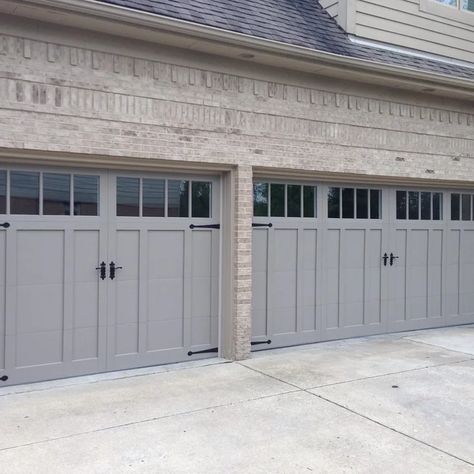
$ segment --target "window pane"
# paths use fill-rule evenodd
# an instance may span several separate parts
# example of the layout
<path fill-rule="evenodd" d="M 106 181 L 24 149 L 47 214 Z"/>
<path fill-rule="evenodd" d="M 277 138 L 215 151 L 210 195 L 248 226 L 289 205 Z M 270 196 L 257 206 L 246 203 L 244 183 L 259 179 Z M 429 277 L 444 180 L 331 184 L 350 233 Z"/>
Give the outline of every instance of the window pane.
<path fill-rule="evenodd" d="M 397 207 L 396 211 L 397 219 L 401 220 L 405 220 L 407 217 L 407 193 L 404 191 L 397 191 L 396 194 L 396 201 L 397 201 L 396 205 Z"/>
<path fill-rule="evenodd" d="M 462 197 L 462 220 L 465 221 L 471 220 L 471 195 L 467 194 L 463 194 Z"/>
<path fill-rule="evenodd" d="M 328 218 L 340 218 L 340 188 L 333 187 L 328 189 Z"/>
<path fill-rule="evenodd" d="M 458 194 L 451 194 L 451 220 L 460 220 L 460 195 Z"/>
<path fill-rule="evenodd" d="M 421 192 L 421 219 L 424 220 L 431 220 L 431 193 L 429 192 Z"/>
<path fill-rule="evenodd" d="M 309 218 L 316 217 L 316 188 L 312 186 L 303 186 L 304 212 L 304 217 Z"/>
<path fill-rule="evenodd" d="M 99 176 L 74 175 L 74 215 L 89 216 L 98 216 L 99 189 Z"/>
<path fill-rule="evenodd" d="M 380 219 L 381 217 L 381 191 L 379 190 L 370 190 L 370 218 L 373 219 Z"/>
<path fill-rule="evenodd" d="M 144 217 L 164 217 L 165 213 L 165 180 L 161 179 L 143 179 L 142 186 L 143 198 L 143 202 L 142 204 L 143 208 L 142 212 Z"/>
<path fill-rule="evenodd" d="M 117 216 L 139 216 L 139 202 L 140 182 L 139 178 L 117 177 L 117 188 L 116 192 L 117 200 Z"/>
<path fill-rule="evenodd" d="M 474 12 L 474 0 L 461 0 L 462 9 L 469 11 Z M 453 1 L 455 0 L 451 0 Z"/>
<path fill-rule="evenodd" d="M 435 0 L 439 3 L 441 3 L 443 4 L 457 7 L 458 3 L 457 5 L 458 0 Z"/>
<path fill-rule="evenodd" d="M 3 170 L 1 171 L 0 172 L 0 214 L 6 214 L 6 190 L 7 172 Z"/>
<path fill-rule="evenodd" d="M 285 189 L 285 185 L 281 184 L 271 184 L 271 216 L 278 217 L 284 217 L 284 207 L 285 195 L 284 197 Z"/>
<path fill-rule="evenodd" d="M 11 214 L 25 214 L 34 215 L 39 213 L 39 173 L 29 172 L 11 172 L 10 181 L 11 190 L 10 191 L 10 210 Z"/>
<path fill-rule="evenodd" d="M 297 185 L 287 185 L 287 217 L 301 217 L 301 186 Z"/>
<path fill-rule="evenodd" d="M 210 217 L 211 207 L 211 182 L 192 182 L 192 217 L 199 217 L 206 218 Z"/>
<path fill-rule="evenodd" d="M 168 217 L 189 217 L 189 181 L 173 180 L 168 180 Z"/>
<path fill-rule="evenodd" d="M 342 218 L 354 218 L 354 188 L 342 188 Z"/>
<path fill-rule="evenodd" d="M 415 220 L 419 219 L 419 193 L 417 192 L 409 192 L 409 219 L 411 220 Z"/>
<path fill-rule="evenodd" d="M 442 218 L 442 193 L 433 193 L 433 220 L 441 220 Z"/>
<path fill-rule="evenodd" d="M 43 173 L 43 215 L 70 215 L 70 175 L 65 174 L 47 173 Z"/>
<path fill-rule="evenodd" d="M 368 190 L 366 189 L 357 189 L 356 195 L 357 217 L 359 219 L 366 219 L 369 217 L 368 208 Z"/>
<path fill-rule="evenodd" d="M 254 216 L 268 216 L 268 183 L 255 183 L 253 191 L 254 207 Z"/>

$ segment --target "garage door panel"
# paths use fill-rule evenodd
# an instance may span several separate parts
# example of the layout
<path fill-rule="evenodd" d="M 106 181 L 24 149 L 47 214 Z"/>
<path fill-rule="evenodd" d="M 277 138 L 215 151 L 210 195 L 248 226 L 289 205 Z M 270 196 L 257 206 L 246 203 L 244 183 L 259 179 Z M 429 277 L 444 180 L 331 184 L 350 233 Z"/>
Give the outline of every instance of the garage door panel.
<path fill-rule="evenodd" d="M 274 229 L 274 249 L 273 272 L 286 272 L 295 273 L 297 265 L 298 239 L 298 229 Z"/>
<path fill-rule="evenodd" d="M 95 325 L 88 327 L 78 327 L 74 328 L 72 357 L 74 361 L 84 360 L 85 359 L 95 359 L 99 357 L 99 336 L 98 327 Z"/>
<path fill-rule="evenodd" d="M 213 331 L 212 330 L 212 323 L 211 318 L 207 317 L 192 317 L 191 324 L 192 331 L 191 346 L 211 345 Z"/>
<path fill-rule="evenodd" d="M 252 338 L 258 338 L 268 336 L 267 319 L 267 288 L 268 282 L 267 278 L 268 256 L 268 230 L 256 228 L 252 233 Z"/>
<path fill-rule="evenodd" d="M 181 348 L 184 346 L 183 323 L 183 319 L 173 319 L 157 321 L 148 321 L 146 330 L 147 338 L 147 351 L 166 350 L 166 349 Z"/>
<path fill-rule="evenodd" d="M 116 355 L 123 355 L 134 354 L 139 352 L 139 326 L 138 321 L 137 323 L 121 324 L 122 323 L 115 324 L 114 329 L 115 334 L 114 341 L 115 342 L 114 353 Z"/>
<path fill-rule="evenodd" d="M 0 233 L 0 370 L 5 369 L 5 359 L 6 343 L 5 339 L 6 335 L 6 262 L 6 231 L 2 230 Z"/>
<path fill-rule="evenodd" d="M 65 310 L 64 301 L 64 230 L 19 230 L 17 234 L 16 257 L 16 331 L 17 335 L 15 365 L 17 367 L 57 363 L 63 361 L 63 337 Z"/>
<path fill-rule="evenodd" d="M 184 274 L 184 230 L 169 230 L 165 231 L 157 230 L 150 230 L 148 233 L 148 278 L 152 280 L 160 278 L 173 278 L 182 279 Z"/>
<path fill-rule="evenodd" d="M 292 333 L 295 333 L 297 329 L 296 312 L 295 307 L 287 306 L 274 307 L 272 311 L 273 323 L 273 333 L 276 335 L 280 335 Z"/>
<path fill-rule="evenodd" d="M 196 277 L 192 279 L 192 318 L 211 318 L 212 314 L 212 289 L 213 279 L 210 277 Z"/>
<path fill-rule="evenodd" d="M 326 285 L 326 293 L 325 297 L 328 304 L 339 304 L 340 284 L 340 269 L 337 267 L 333 267 L 331 268 L 327 268 L 325 273 Z"/>
<path fill-rule="evenodd" d="M 116 236 L 117 242 L 117 256 L 116 263 L 124 268 L 117 270 L 115 294 L 115 322 L 120 325 L 124 324 L 128 324 L 134 327 L 138 325 L 139 321 L 139 282 L 138 278 L 139 274 L 140 236 L 139 231 L 123 230 L 117 232 Z M 117 347 L 117 354 L 124 353 Z M 124 337 L 120 337 L 121 342 Z"/>
<path fill-rule="evenodd" d="M 340 324 L 340 307 L 339 303 L 328 303 L 326 306 L 326 329 L 335 329 L 339 328 Z"/>
<path fill-rule="evenodd" d="M 42 331 L 42 332 L 63 330 L 64 308 L 64 302 L 63 293 L 64 289 L 63 285 L 57 284 L 48 284 L 44 285 L 23 285 L 17 287 L 17 325 L 16 327 L 17 333 L 24 333 Z"/>
<path fill-rule="evenodd" d="M 198 278 L 202 277 L 207 278 L 211 277 L 212 273 L 212 258 L 213 254 L 212 249 L 212 231 L 207 231 L 199 230 L 191 233 L 192 243 L 192 278 Z"/>
<path fill-rule="evenodd" d="M 161 278 L 148 281 L 148 321 L 171 320 L 171 319 L 182 320 L 184 316 L 184 308 L 183 301 L 184 291 L 182 278 Z"/>
<path fill-rule="evenodd" d="M 326 260 L 325 264 L 325 268 L 336 268 L 338 271 L 340 267 L 340 245 L 341 231 L 338 229 L 328 229 L 326 232 L 326 237 L 324 243 L 325 245 L 324 252 Z"/>
<path fill-rule="evenodd" d="M 365 237 L 366 231 L 362 229 L 348 229 L 344 231 L 343 246 L 343 254 L 342 267 L 345 269 L 360 269 L 365 267 Z"/>
<path fill-rule="evenodd" d="M 382 246 L 383 242 L 382 237 L 382 229 L 368 229 L 366 234 L 367 244 L 366 248 L 367 254 L 366 258 L 365 265 L 367 269 L 375 269 L 378 273 L 380 277 L 381 274 L 381 257 L 384 252 Z"/>
<path fill-rule="evenodd" d="M 317 254 L 318 232 L 316 229 L 303 229 L 303 247 L 302 251 L 304 256 L 303 261 L 302 270 L 309 273 L 314 273 L 317 267 Z"/>
<path fill-rule="evenodd" d="M 474 264 L 474 230 L 470 230 L 466 229 L 463 233 L 462 238 L 462 248 L 463 262 L 467 264 Z"/>
<path fill-rule="evenodd" d="M 382 319 L 381 302 L 379 298 L 374 299 L 370 299 L 366 301 L 365 308 L 365 323 L 368 325 L 379 325 L 382 323 Z"/>
<path fill-rule="evenodd" d="M 16 281 L 17 285 L 64 284 L 64 230 L 17 230 L 17 246 L 16 250 L 17 262 L 17 274 Z"/>
<path fill-rule="evenodd" d="M 49 364 L 60 364 L 63 360 L 63 341 L 64 333 L 62 329 L 57 331 L 43 331 L 39 332 L 17 333 L 16 338 L 15 367 L 19 368 L 44 365 Z"/>
<path fill-rule="evenodd" d="M 344 302 L 341 306 L 343 317 L 343 327 L 351 327 L 363 325 L 364 319 L 364 302 L 356 302 L 348 303 Z"/>
<path fill-rule="evenodd" d="M 409 296 L 406 303 L 407 309 L 407 320 L 411 320 L 426 319 L 428 311 L 427 306 L 427 300 L 426 296 Z"/>

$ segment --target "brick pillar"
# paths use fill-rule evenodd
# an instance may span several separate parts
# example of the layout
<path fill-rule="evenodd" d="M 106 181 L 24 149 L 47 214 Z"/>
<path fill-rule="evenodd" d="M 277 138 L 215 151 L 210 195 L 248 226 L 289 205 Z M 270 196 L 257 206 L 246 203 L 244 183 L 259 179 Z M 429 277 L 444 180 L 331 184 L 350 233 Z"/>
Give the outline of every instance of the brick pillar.
<path fill-rule="evenodd" d="M 232 335 L 233 359 L 240 360 L 250 357 L 251 325 L 252 272 L 252 228 L 253 204 L 252 166 L 238 166 L 234 174 L 234 193 L 233 202 L 234 206 L 233 239 L 233 279 L 232 290 L 233 294 L 232 329 Z"/>

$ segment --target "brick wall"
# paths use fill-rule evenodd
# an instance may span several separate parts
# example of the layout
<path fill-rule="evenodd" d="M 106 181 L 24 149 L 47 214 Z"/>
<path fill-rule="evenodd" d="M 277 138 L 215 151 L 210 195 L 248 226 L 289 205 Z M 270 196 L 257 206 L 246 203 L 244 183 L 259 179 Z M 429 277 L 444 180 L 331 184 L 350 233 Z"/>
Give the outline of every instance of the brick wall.
<path fill-rule="evenodd" d="M 233 318 L 234 357 L 238 359 L 248 356 L 250 333 L 251 267 L 252 170 L 254 166 L 321 172 L 351 173 L 375 176 L 474 181 L 474 116 L 472 104 L 364 85 L 231 62 L 149 45 L 86 34 L 72 36 L 56 27 L 34 29 L 9 21 L 8 34 L 0 35 L 0 147 L 17 152 L 22 150 L 110 156 L 112 160 L 121 157 L 137 158 L 147 162 L 163 160 L 236 166 L 235 179 Z"/>

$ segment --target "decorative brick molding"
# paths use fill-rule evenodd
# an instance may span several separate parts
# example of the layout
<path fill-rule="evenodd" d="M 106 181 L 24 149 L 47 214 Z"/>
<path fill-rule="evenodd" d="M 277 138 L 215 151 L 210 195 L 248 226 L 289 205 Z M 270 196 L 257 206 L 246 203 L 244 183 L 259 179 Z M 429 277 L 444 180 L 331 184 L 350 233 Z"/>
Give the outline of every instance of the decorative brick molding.
<path fill-rule="evenodd" d="M 215 91 L 239 94 L 251 94 L 264 100 L 272 100 L 317 107 L 321 106 L 330 108 L 362 113 L 372 113 L 384 116 L 403 117 L 417 120 L 474 127 L 474 114 L 453 110 L 430 107 L 423 107 L 413 104 L 380 99 L 367 96 L 358 96 L 342 93 L 261 80 L 191 67 L 166 63 L 147 59 L 57 44 L 43 42 L 20 37 L 2 35 L 0 39 L 0 55 L 5 55 L 15 59 L 24 59 L 46 63 L 54 63 L 61 68 L 68 67 L 82 70 L 88 77 L 95 73 L 100 74 L 102 78 L 115 75 L 124 79 L 151 83 L 152 87 L 156 83 L 207 89 Z"/>
<path fill-rule="evenodd" d="M 427 133 L 392 130 L 366 125 L 356 125 L 298 118 L 287 116 L 243 111 L 216 106 L 194 104 L 185 102 L 164 100 L 134 95 L 128 95 L 69 86 L 60 86 L 21 80 L 0 78 L 0 99 L 2 107 L 39 113 L 42 112 L 86 118 L 98 118 L 109 121 L 143 123 L 151 125 L 185 127 L 230 134 L 245 134 L 255 136 L 285 137 L 304 140 L 308 143 L 321 143 L 389 150 L 403 152 L 420 152 L 444 155 L 470 155 L 474 149 L 474 138 L 463 138 Z"/>

